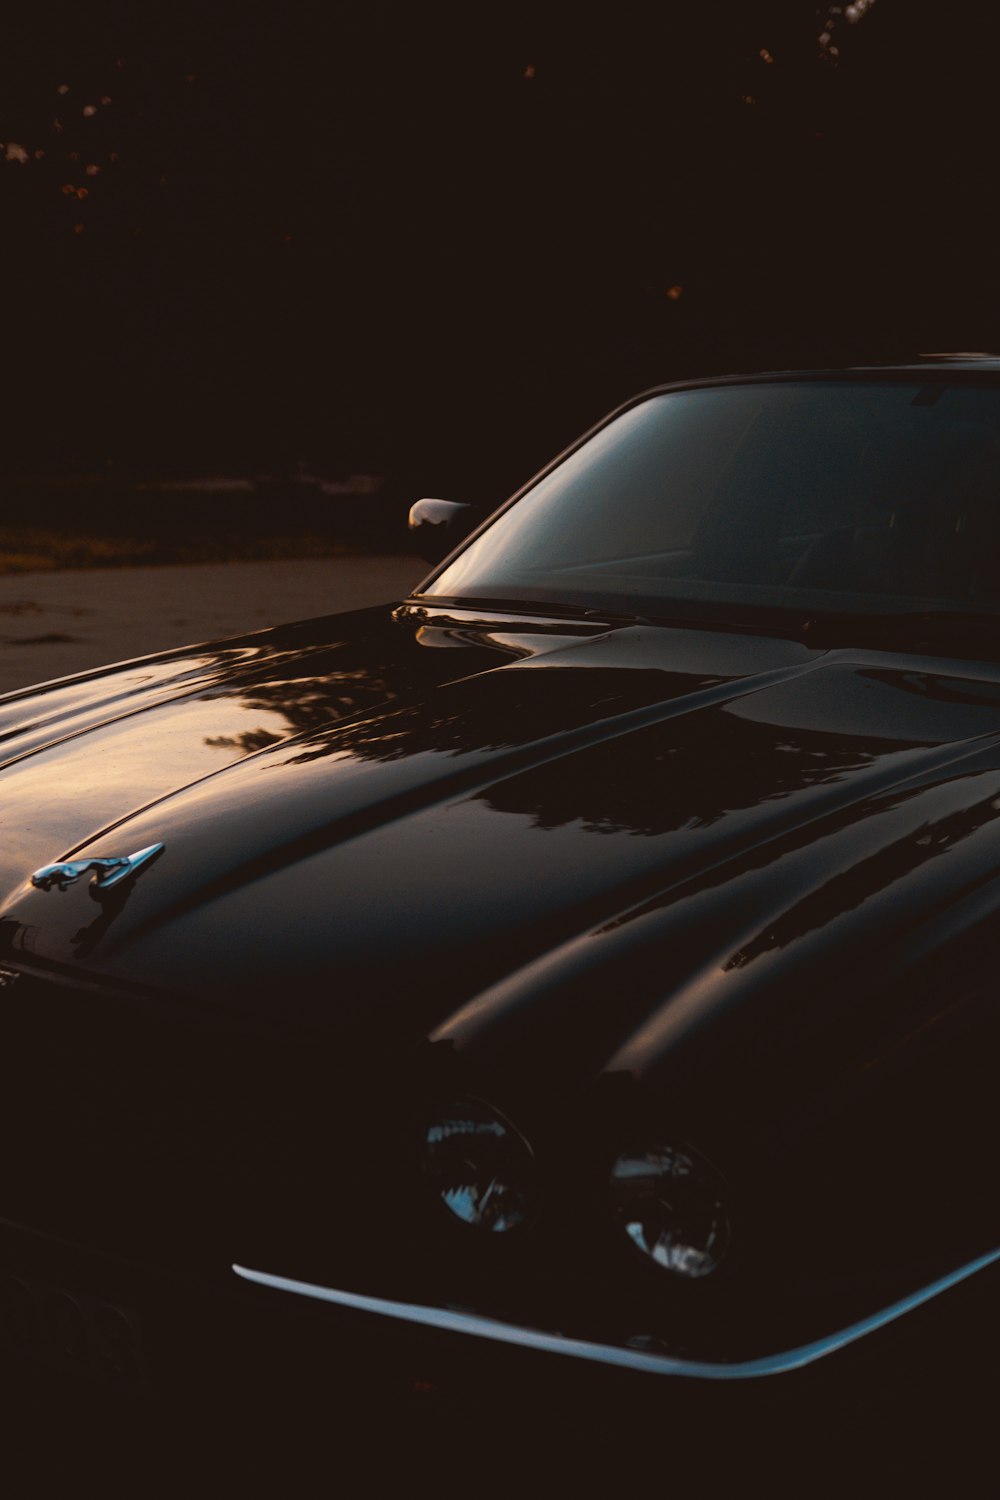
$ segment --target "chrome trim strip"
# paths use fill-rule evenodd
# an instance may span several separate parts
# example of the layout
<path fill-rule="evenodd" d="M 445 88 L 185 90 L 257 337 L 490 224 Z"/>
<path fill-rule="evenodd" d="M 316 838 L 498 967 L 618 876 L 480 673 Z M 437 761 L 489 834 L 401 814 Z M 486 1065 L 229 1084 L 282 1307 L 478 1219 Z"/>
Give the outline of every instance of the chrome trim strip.
<path fill-rule="evenodd" d="M 608 1345 L 540 1331 L 458 1311 L 383 1299 L 299 1281 L 233 1264 L 232 1270 L 241 1278 L 264 1287 L 411 1324 L 647 1373 L 703 1380 L 745 1380 L 786 1373 L 802 1368 L 880 1329 L 999 1260 L 999 1248 L 963 1266 L 897 1302 L 840 1331 L 813 1342 L 782 1352 L 746 1361 L 729 1363 L 691 1360 L 622 1346 Z"/>

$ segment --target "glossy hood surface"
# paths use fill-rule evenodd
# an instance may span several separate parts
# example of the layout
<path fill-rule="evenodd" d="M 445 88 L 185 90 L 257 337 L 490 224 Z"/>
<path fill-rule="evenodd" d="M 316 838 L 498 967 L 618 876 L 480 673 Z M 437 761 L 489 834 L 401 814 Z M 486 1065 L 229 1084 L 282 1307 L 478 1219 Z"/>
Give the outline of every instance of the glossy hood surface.
<path fill-rule="evenodd" d="M 536 998 L 532 1044 L 543 1051 L 544 1014 L 563 1015 L 562 984 L 579 993 L 580 975 L 635 970 L 635 980 L 591 1027 L 589 1064 L 643 1069 L 728 993 L 836 930 L 838 945 L 882 903 L 890 931 L 893 909 L 930 912 L 980 875 L 978 857 L 993 840 L 1000 785 L 1000 668 L 880 652 L 811 650 L 789 640 L 634 625 L 610 630 L 531 620 L 434 625 L 418 612 L 375 610 L 143 661 L 6 699 L 0 706 L 0 881 L 4 956 L 16 964 L 271 1011 L 325 1025 L 394 1023 L 410 1034 L 444 1026 L 455 1044 L 515 1045 L 525 994 Z M 165 853 L 118 897 L 98 899 L 83 880 L 66 891 L 32 889 L 30 872 L 57 859 L 126 854 L 160 841 Z M 646 942 L 660 955 L 650 970 Z"/>

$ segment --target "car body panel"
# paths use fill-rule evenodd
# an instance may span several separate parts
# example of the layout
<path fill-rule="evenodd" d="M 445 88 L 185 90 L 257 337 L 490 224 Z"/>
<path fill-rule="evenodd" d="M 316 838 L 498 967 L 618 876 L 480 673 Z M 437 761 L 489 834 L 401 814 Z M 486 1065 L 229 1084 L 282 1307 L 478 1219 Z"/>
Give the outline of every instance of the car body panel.
<path fill-rule="evenodd" d="M 195 1039 L 203 1022 L 239 1044 L 259 1025 L 274 1039 L 273 1068 L 310 1054 L 312 1091 L 284 1078 L 284 1103 L 303 1112 L 275 1222 L 278 1259 L 262 1258 L 222 1222 L 211 1231 L 233 1261 L 321 1300 L 452 1310 L 512 1327 L 563 1331 L 591 1349 L 647 1340 L 656 1357 L 754 1361 L 853 1329 L 993 1263 L 1000 1218 L 980 1180 L 993 1136 L 992 1069 L 1000 1027 L 993 998 L 1000 891 L 1000 665 L 985 640 L 930 649 L 926 633 L 838 632 L 681 623 L 435 598 L 432 578 L 405 604 L 283 628 L 136 662 L 0 700 L 0 976 L 25 982 L 5 1011 L 13 1034 L 43 1023 L 17 1011 L 60 985 L 109 1041 L 178 1007 Z M 485 1098 L 531 1136 L 554 1201 L 512 1253 L 510 1302 L 495 1260 L 413 1208 L 419 1168 L 392 1130 L 416 1132 L 429 1098 Z M 687 1302 L 614 1237 L 605 1197 L 616 1152 L 671 1140 L 695 1144 L 726 1182 L 739 1228 L 733 1270 Z M 356 1241 L 327 1227 L 311 1249 L 292 1199 L 323 1176 L 315 1158 L 330 1138 L 340 1151 L 328 1169 L 360 1194 Z M 160 843 L 164 853 L 115 890 L 33 886 L 32 872 L 57 861 L 119 858 Z M 208 1047 L 218 1072 L 198 1085 L 243 1126 L 267 1092 L 266 1069 L 248 1084 Z M 383 1206 L 355 1150 L 359 1111 L 410 1186 Z M 592 1253 L 563 1266 L 558 1218 L 578 1201 Z M 398 1222 L 413 1211 L 422 1256 L 393 1254 Z M 45 1146 L 57 1181 L 63 1145 Z"/>
<path fill-rule="evenodd" d="M 697 901 L 733 951 L 752 952 L 759 928 L 794 910 L 836 870 L 858 896 L 930 878 L 938 867 L 925 859 L 911 872 L 873 858 L 989 805 L 1000 722 L 1000 671 L 880 653 L 814 652 L 792 642 L 649 627 L 552 638 L 489 630 L 487 646 L 468 631 L 446 651 L 418 644 L 423 627 L 384 618 L 380 658 L 367 674 L 356 651 L 348 673 L 355 695 L 382 701 L 373 711 L 288 735 L 302 665 L 274 652 L 277 674 L 215 683 L 119 716 L 11 763 L 0 776 L 12 822 L 49 787 L 51 825 L 66 830 L 72 808 L 84 837 L 53 848 L 45 821 L 5 847 L 9 896 L 2 916 L 8 954 L 41 965 L 85 965 L 109 979 L 191 994 L 238 995 L 240 1004 L 304 1005 L 312 1023 L 354 1011 L 350 984 L 329 985 L 326 975 L 355 976 L 370 1016 L 387 1006 L 418 1028 L 444 1024 L 453 1005 L 471 1001 L 480 1019 L 495 1005 L 479 993 L 539 959 L 551 973 L 574 942 L 594 930 L 587 963 L 641 924 L 636 911 L 676 912 L 688 936 L 629 1002 L 635 1010 L 669 991 L 675 1014 L 691 1006 L 677 987 L 732 953 L 691 943 Z M 154 871 L 125 892 L 120 908 L 94 903 L 86 887 L 43 893 L 25 884 L 37 860 L 127 852 L 161 840 L 167 849 Z M 642 1066 L 617 1010 L 603 1045 L 629 1069 Z M 307 657 L 309 694 L 329 708 L 343 674 L 319 675 Z M 155 780 L 132 780 L 131 767 L 155 768 Z M 745 983 L 747 964 L 729 971 Z"/>

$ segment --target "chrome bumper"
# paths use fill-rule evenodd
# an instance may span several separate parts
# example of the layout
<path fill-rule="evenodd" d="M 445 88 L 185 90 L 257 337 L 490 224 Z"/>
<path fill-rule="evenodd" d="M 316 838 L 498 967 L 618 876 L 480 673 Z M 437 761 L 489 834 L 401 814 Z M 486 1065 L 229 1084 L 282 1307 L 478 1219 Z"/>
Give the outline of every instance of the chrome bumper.
<path fill-rule="evenodd" d="M 630 1345 L 604 1344 L 542 1331 L 452 1309 L 395 1301 L 304 1282 L 234 1264 L 232 1269 L 241 1279 L 273 1290 L 412 1325 L 644 1373 L 700 1380 L 750 1380 L 797 1371 L 874 1333 L 1000 1260 L 1000 1248 L 968 1263 L 845 1329 L 789 1350 L 749 1360 L 728 1363 L 693 1360 Z"/>

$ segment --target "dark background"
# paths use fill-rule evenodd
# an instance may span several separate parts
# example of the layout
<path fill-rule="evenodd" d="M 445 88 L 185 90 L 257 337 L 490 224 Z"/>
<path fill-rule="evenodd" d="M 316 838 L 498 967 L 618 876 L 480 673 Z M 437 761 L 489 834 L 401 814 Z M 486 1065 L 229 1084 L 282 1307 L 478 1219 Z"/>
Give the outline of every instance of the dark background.
<path fill-rule="evenodd" d="M 998 16 L 986 5 L 860 0 L 853 10 L 792 0 L 670 0 L 577 6 L 486 0 L 456 5 L 363 0 L 254 4 L 48 6 L 43 1 L 6 10 L 0 65 L 0 268 L 3 277 L 2 428 L 4 472 L 257 473 L 304 465 L 321 474 L 388 473 L 402 489 L 496 502 L 606 409 L 649 383 L 693 374 L 908 357 L 919 350 L 1000 348 L 1000 264 L 996 257 Z"/>

